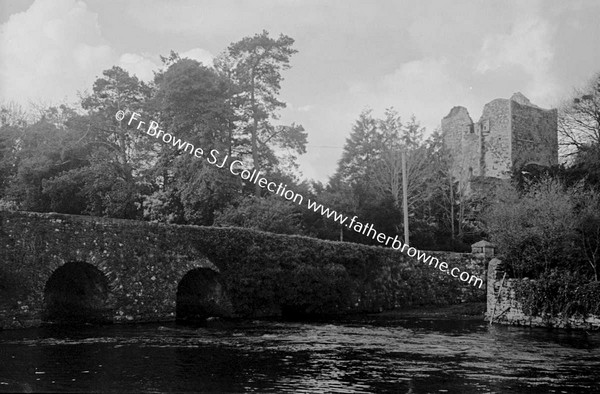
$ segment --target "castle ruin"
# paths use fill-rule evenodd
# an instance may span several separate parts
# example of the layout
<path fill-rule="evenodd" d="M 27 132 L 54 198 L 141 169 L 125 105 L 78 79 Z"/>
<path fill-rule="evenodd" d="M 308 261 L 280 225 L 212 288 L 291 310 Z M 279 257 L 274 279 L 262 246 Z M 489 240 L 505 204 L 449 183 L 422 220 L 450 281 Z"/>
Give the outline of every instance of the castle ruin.
<path fill-rule="evenodd" d="M 452 108 L 449 114 L 442 119 L 441 126 L 444 139 L 444 144 L 451 154 L 451 174 L 459 183 L 459 188 L 468 194 L 472 191 L 474 183 L 485 184 L 487 180 L 510 179 L 512 168 L 522 168 L 528 165 L 550 166 L 558 164 L 557 109 L 546 110 L 534 105 L 522 93 L 516 93 L 509 99 L 495 99 L 484 106 L 483 113 L 478 122 L 473 122 L 466 108 L 459 106 Z"/>

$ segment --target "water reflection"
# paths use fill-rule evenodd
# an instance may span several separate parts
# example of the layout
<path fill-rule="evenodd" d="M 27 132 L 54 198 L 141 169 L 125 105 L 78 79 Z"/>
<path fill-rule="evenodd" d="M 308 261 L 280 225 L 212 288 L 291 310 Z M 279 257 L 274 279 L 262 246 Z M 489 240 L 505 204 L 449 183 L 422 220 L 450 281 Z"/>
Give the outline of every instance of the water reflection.
<path fill-rule="evenodd" d="M 352 318 L 334 322 L 290 323 L 256 321 L 231 323 L 215 323 L 206 327 L 167 325 L 110 326 L 69 328 L 47 327 L 33 330 L 0 332 L 0 392 L 28 391 L 115 392 L 131 391 L 162 392 L 166 391 L 285 392 L 454 392 L 469 393 L 492 392 L 589 392 L 600 386 L 600 333 L 553 331 L 489 325 L 480 320 L 412 319 L 376 316 Z"/>

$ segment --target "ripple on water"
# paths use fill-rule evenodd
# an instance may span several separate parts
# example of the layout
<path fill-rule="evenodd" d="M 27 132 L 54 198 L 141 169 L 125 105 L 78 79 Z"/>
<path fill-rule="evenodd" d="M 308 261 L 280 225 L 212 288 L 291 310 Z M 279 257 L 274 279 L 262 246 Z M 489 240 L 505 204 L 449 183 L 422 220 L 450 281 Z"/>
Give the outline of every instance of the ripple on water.
<path fill-rule="evenodd" d="M 525 390 L 581 392 L 600 385 L 599 333 L 589 336 L 520 328 L 490 326 L 477 322 L 433 320 L 413 321 L 379 321 L 370 317 L 362 321 L 330 323 L 247 322 L 220 327 L 184 327 L 173 325 L 112 326 L 78 329 L 29 330 L 21 336 L 0 332 L 0 372 L 0 391 L 89 391 L 99 387 L 108 392 L 134 391 L 335 392 L 508 392 L 521 392 Z"/>

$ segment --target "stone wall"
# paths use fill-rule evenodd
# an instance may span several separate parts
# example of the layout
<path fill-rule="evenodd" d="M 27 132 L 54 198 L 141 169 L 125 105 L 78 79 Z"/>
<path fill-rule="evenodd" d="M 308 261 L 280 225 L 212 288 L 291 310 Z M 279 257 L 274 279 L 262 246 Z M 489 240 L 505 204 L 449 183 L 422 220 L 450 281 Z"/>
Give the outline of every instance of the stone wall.
<path fill-rule="evenodd" d="M 575 318 L 563 319 L 558 317 L 548 318 L 550 317 L 529 316 L 523 312 L 521 304 L 516 300 L 514 287 L 521 280 L 506 277 L 502 267 L 502 262 L 498 259 L 493 259 L 488 263 L 487 282 L 487 310 L 486 317 L 488 321 L 492 318 L 495 323 L 514 325 L 546 327 L 565 328 L 596 330 L 600 329 L 600 316 L 590 316 L 586 318 Z"/>
<path fill-rule="evenodd" d="M 468 185 L 468 181 L 471 177 L 483 175 L 481 166 L 482 150 L 482 144 L 481 135 L 475 132 L 474 124 L 466 108 L 458 106 L 453 108 L 447 116 L 442 119 L 442 130 L 444 138 L 444 144 L 452 153 L 452 161 L 450 170 L 453 177 L 459 181 L 459 188 L 463 188 Z"/>
<path fill-rule="evenodd" d="M 45 291 L 51 277 L 61 268 L 73 263 L 89 268 L 90 275 L 100 275 L 104 280 L 108 294 L 105 304 L 112 322 L 171 320 L 175 318 L 178 291 L 183 278 L 210 276 L 211 286 L 219 291 L 212 298 L 226 301 L 223 306 L 235 317 L 281 316 L 287 314 L 323 314 L 373 312 L 414 305 L 443 305 L 485 299 L 485 291 L 461 281 L 393 249 L 319 240 L 306 237 L 279 235 L 246 229 L 167 225 L 144 222 L 71 215 L 0 211 L 0 327 L 22 327 L 40 325 L 47 307 Z M 469 254 L 432 252 L 439 260 L 485 279 L 486 259 Z M 209 274 L 187 275 L 200 270 L 212 270 L 216 275 Z"/>
<path fill-rule="evenodd" d="M 532 163 L 543 166 L 552 166 L 558 164 L 557 110 L 545 110 L 533 105 L 526 99 L 526 101 L 511 100 L 511 108 L 513 136 L 512 151 L 512 164 L 517 167 L 521 167 Z"/>
<path fill-rule="evenodd" d="M 479 123 L 481 125 L 480 130 L 483 140 L 482 175 L 487 177 L 506 178 L 510 174 L 511 166 L 511 132 L 510 101 L 505 99 L 497 99 L 485 105 L 481 119 Z M 489 131 L 485 133 L 483 125 L 488 125 Z"/>
<path fill-rule="evenodd" d="M 481 153 L 477 147 L 477 139 L 473 132 L 473 122 L 466 108 L 458 106 L 453 108 L 447 116 L 442 119 L 442 129 L 444 137 L 444 144 L 453 153 L 452 157 L 453 161 L 451 169 L 452 176 L 457 179 L 463 179 L 468 176 L 468 168 L 474 168 L 477 172 L 479 168 L 479 159 Z"/>

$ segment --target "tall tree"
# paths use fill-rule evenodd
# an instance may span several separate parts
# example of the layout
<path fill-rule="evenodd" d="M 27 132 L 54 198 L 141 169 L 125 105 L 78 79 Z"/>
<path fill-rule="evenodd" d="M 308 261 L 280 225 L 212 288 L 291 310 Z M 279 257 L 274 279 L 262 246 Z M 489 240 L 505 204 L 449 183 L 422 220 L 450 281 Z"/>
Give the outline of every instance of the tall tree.
<path fill-rule="evenodd" d="M 574 96 L 561 107 L 559 119 L 559 130 L 562 145 L 572 149 L 566 155 L 584 151 L 593 151 L 596 161 L 600 161 L 600 73 L 598 73 L 585 88 L 576 90 Z"/>
<path fill-rule="evenodd" d="M 150 95 L 151 88 L 118 67 L 113 67 L 95 81 L 92 93 L 82 99 L 82 107 L 88 111 L 83 115 L 65 106 L 47 108 L 42 111 L 40 120 L 25 128 L 18 138 L 18 148 L 13 162 L 16 169 L 8 193 L 23 209 L 126 218 L 140 218 L 141 209 L 139 170 L 147 157 L 141 133 L 114 126 L 114 114 L 119 109 L 137 110 Z"/>
<path fill-rule="evenodd" d="M 435 219 L 440 225 L 440 230 L 442 233 L 450 231 L 451 246 L 446 249 L 454 249 L 456 230 L 456 203 L 459 199 L 458 190 L 458 183 L 453 178 L 450 170 L 452 157 L 450 152 L 443 143 L 443 136 L 438 129 L 434 131 L 429 140 L 431 145 L 432 155 L 430 158 L 434 170 L 430 185 L 432 186 L 432 194 L 428 199 L 428 211 L 431 217 L 435 217 Z"/>
<path fill-rule="evenodd" d="M 6 188 L 14 175 L 17 168 L 16 163 L 16 155 L 19 149 L 19 139 L 23 134 L 28 125 L 27 119 L 27 115 L 21 106 L 13 102 L 0 104 L 0 199 L 4 198 Z"/>
<path fill-rule="evenodd" d="M 40 119 L 30 124 L 18 128 L 2 126 L 3 136 L 6 137 L 3 164 L 4 169 L 8 170 L 5 184 L 6 188 L 6 198 L 13 201 L 19 209 L 44 212 L 50 210 L 56 210 L 49 195 L 45 190 L 45 183 L 64 172 L 73 170 L 86 165 L 85 155 L 78 141 L 79 137 L 68 125 L 64 120 L 74 116 L 74 110 L 65 106 L 47 109 Z M 76 196 L 70 194 L 69 199 L 73 205 L 78 205 Z M 79 207 L 77 211 L 68 213 L 81 213 Z"/>
<path fill-rule="evenodd" d="M 84 201 L 84 213 L 95 215 L 134 219 L 141 219 L 141 193 L 144 183 L 140 172 L 147 166 L 151 144 L 139 131 L 127 128 L 124 121 L 115 126 L 114 116 L 119 109 L 139 112 L 152 93 L 151 87 L 119 67 L 115 66 L 103 72 L 102 76 L 95 81 L 91 93 L 82 98 L 81 106 L 88 112 L 83 115 L 74 113 L 69 116 L 66 125 L 74 140 L 71 147 L 80 153 L 78 159 L 85 161 L 80 167 L 72 168 L 44 182 L 44 193 L 50 196 L 54 210 L 75 213 L 73 204 L 69 204 L 69 195 L 76 195 Z"/>
<path fill-rule="evenodd" d="M 346 139 L 341 159 L 338 163 L 338 168 L 337 172 L 341 181 L 353 184 L 365 181 L 369 176 L 374 164 L 381 152 L 382 146 L 382 137 L 378 125 L 378 121 L 372 116 L 372 110 L 364 110 L 356 121 L 348 138 Z"/>
<path fill-rule="evenodd" d="M 89 144 L 105 147 L 110 156 L 106 158 L 120 167 L 120 171 L 127 182 L 133 181 L 133 169 L 142 167 L 147 159 L 147 151 L 150 145 L 147 140 L 139 131 L 125 127 L 125 121 L 121 121 L 118 126 L 114 128 L 114 115 L 119 110 L 126 110 L 138 112 L 142 111 L 145 102 L 151 97 L 152 89 L 149 85 L 140 80 L 135 76 L 131 76 L 128 72 L 117 66 L 113 66 L 112 68 L 104 71 L 102 76 L 94 82 L 92 93 L 82 99 L 82 107 L 88 111 L 88 118 L 79 119 L 79 126 L 86 129 L 86 140 Z"/>
<path fill-rule="evenodd" d="M 172 52 L 170 58 L 162 58 L 167 68 L 155 75 L 156 94 L 148 106 L 159 115 L 161 126 L 168 132 L 204 151 L 205 157 L 213 148 L 224 154 L 235 155 L 239 142 L 232 138 L 234 115 L 230 102 L 233 94 L 232 85 L 227 78 L 191 59 L 180 59 L 176 53 Z M 144 205 L 146 217 L 152 220 L 208 225 L 213 223 L 215 210 L 221 209 L 240 189 L 240 179 L 199 159 L 165 144 L 156 143 L 158 158 L 153 167 L 153 179 L 160 179 L 154 185 L 153 194 L 145 199 Z"/>
<path fill-rule="evenodd" d="M 375 118 L 370 110 L 363 111 L 358 118 L 346 143 L 335 176 L 331 178 L 328 190 L 343 187 L 351 192 L 357 206 L 354 212 L 364 220 L 376 224 L 376 227 L 399 233 L 403 231 L 402 208 L 402 177 L 407 176 L 409 217 L 411 236 L 411 244 L 421 247 L 433 248 L 452 248 L 455 222 L 456 191 L 448 170 L 448 154 L 444 151 L 442 135 L 437 131 L 426 139 L 424 130 L 414 116 L 404 123 L 396 110 L 389 108 L 381 119 Z M 407 167 L 406 175 L 402 173 L 402 151 L 406 155 Z M 354 239 L 349 231 L 347 239 Z M 456 245 L 462 249 L 462 245 Z"/>
<path fill-rule="evenodd" d="M 285 127 L 272 126 L 271 119 L 277 119 L 277 110 L 285 108 L 286 104 L 278 98 L 281 82 L 283 78 L 281 72 L 288 69 L 291 56 L 297 52 L 292 46 L 295 40 L 282 34 L 276 39 L 270 37 L 268 31 L 264 31 L 251 37 L 246 37 L 241 40 L 230 45 L 225 53 L 219 56 L 215 61 L 216 68 L 235 83 L 239 91 L 233 104 L 238 107 L 239 117 L 240 139 L 246 139 L 249 135 L 251 162 L 255 169 L 269 167 L 275 158 L 272 146 L 277 145 L 282 148 L 289 149 L 299 154 L 305 153 L 307 136 L 302 126 L 293 124 Z M 260 195 L 260 186 L 256 183 L 255 194 Z"/>
<path fill-rule="evenodd" d="M 391 195 L 395 205 L 400 209 L 402 198 L 402 177 L 406 175 L 408 182 L 408 204 L 410 209 L 414 210 L 416 204 L 424 200 L 426 195 L 431 192 L 429 186 L 432 173 L 431 160 L 431 155 L 434 148 L 428 143 L 423 145 L 424 128 L 421 128 L 413 116 L 408 124 L 403 125 L 399 116 L 395 110 L 388 109 L 384 118 L 378 122 L 381 133 L 379 151 L 377 155 L 377 164 L 371 169 L 375 188 L 383 193 Z M 402 151 L 406 156 L 407 174 L 402 174 Z"/>
<path fill-rule="evenodd" d="M 359 116 L 346 142 L 342 156 L 338 164 L 338 170 L 330 183 L 347 184 L 352 190 L 358 206 L 356 212 L 365 220 L 372 220 L 381 229 L 396 232 L 400 229 L 402 202 L 402 176 L 408 177 L 408 198 L 412 221 L 415 221 L 415 213 L 423 203 L 427 196 L 431 194 L 429 185 L 432 169 L 429 156 L 433 148 L 429 142 L 423 142 L 424 131 L 413 116 L 407 124 L 403 123 L 397 111 L 389 107 L 381 119 L 374 118 L 370 109 L 363 111 Z M 402 158 L 403 151 L 407 158 L 407 174 L 402 174 Z M 387 215 L 379 215 L 383 210 Z"/>

